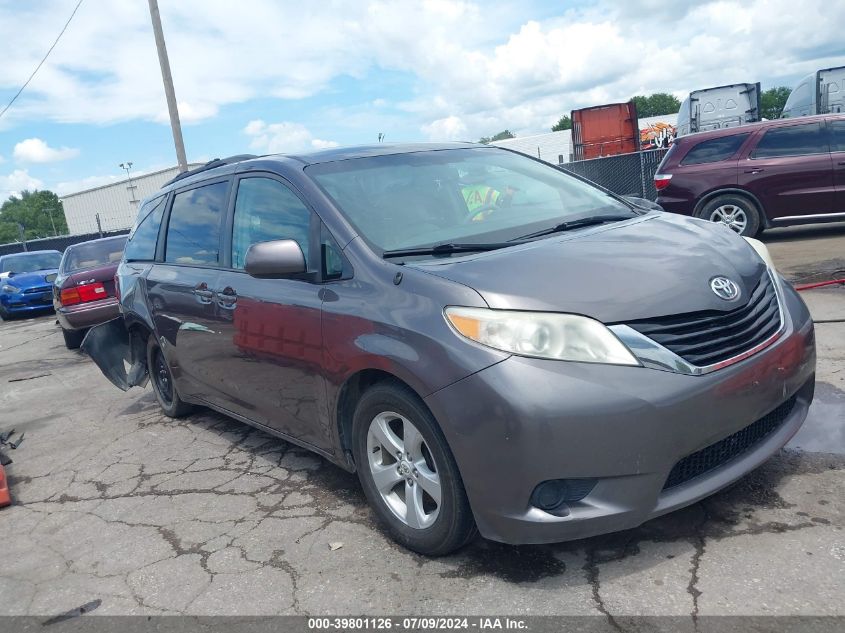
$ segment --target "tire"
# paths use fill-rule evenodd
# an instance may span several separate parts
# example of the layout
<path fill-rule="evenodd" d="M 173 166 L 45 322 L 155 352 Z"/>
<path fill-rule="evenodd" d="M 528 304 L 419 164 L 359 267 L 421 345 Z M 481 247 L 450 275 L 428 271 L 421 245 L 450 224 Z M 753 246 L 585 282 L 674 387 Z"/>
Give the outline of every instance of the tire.
<path fill-rule="evenodd" d="M 377 517 L 394 540 L 412 551 L 431 556 L 446 555 L 467 544 L 476 534 L 476 526 L 456 463 L 443 435 L 432 415 L 416 395 L 407 387 L 393 383 L 380 383 L 367 390 L 357 405 L 353 420 L 353 453 L 359 477 L 366 496 Z M 411 506 L 405 503 L 406 493 L 413 495 Z M 406 453 L 400 460 L 397 456 L 399 447 Z M 439 503 L 431 493 L 439 494 Z M 381 487 L 375 482 L 378 475 Z M 385 427 L 392 434 L 385 434 Z"/>
<path fill-rule="evenodd" d="M 171 369 L 154 335 L 151 334 L 148 339 L 147 350 L 147 367 L 154 394 L 164 414 L 172 418 L 184 417 L 192 411 L 193 407 L 181 399 L 176 389 Z"/>
<path fill-rule="evenodd" d="M 696 217 L 715 222 L 721 222 L 740 235 L 748 237 L 754 237 L 760 233 L 762 228 L 761 213 L 756 204 L 744 196 L 735 194 L 724 194 L 711 199 L 696 212 Z"/>
<path fill-rule="evenodd" d="M 65 344 L 67 349 L 71 350 L 79 348 L 86 333 L 86 330 L 67 330 L 62 327 L 62 332 Z"/>

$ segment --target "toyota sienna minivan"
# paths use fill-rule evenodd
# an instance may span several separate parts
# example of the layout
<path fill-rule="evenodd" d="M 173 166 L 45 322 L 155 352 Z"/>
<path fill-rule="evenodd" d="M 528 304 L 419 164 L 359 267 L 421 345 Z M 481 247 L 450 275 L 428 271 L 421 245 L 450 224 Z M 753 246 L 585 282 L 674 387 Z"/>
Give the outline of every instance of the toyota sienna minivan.
<path fill-rule="evenodd" d="M 630 528 L 707 496 L 743 476 L 781 448 L 803 423 L 814 391 L 815 352 L 812 319 L 797 293 L 777 275 L 764 245 L 717 224 L 637 207 L 551 165 L 502 148 L 454 144 L 359 147 L 288 156 L 245 157 L 217 160 L 180 176 L 143 203 L 116 276 L 122 317 L 92 329 L 82 345 L 109 378 L 123 390 L 149 381 L 165 415 L 179 417 L 201 404 L 311 450 L 357 475 L 376 515 L 396 541 L 417 552 L 439 556 L 461 547 L 478 531 L 486 538 L 513 544 L 561 541 Z"/>

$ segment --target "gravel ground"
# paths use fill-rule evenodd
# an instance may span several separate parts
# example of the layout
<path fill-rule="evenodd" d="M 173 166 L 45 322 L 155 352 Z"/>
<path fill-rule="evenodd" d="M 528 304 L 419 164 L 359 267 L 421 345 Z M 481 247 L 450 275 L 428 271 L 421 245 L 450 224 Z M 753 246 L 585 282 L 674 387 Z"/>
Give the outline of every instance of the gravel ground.
<path fill-rule="evenodd" d="M 479 539 L 454 556 L 430 560 L 397 548 L 376 526 L 355 478 L 310 453 L 217 414 L 202 410 L 176 423 L 160 414 L 150 388 L 123 393 L 111 386 L 83 354 L 66 350 L 52 315 L 35 319 L 0 323 L 0 430 L 26 431 L 26 438 L 7 470 L 15 505 L 0 511 L 0 615 L 55 615 L 95 601 L 97 614 L 590 614 L 621 615 L 794 614 L 845 615 L 845 322 L 818 324 L 819 369 L 817 397 L 805 426 L 788 447 L 735 486 L 693 506 L 622 533 L 556 545 L 511 547 Z M 812 235 L 810 248 L 794 235 L 767 240 L 786 274 L 809 273 L 815 263 L 835 261 L 845 234 L 835 231 L 840 247 L 811 245 L 831 237 Z M 832 320 L 845 318 L 845 289 L 805 292 L 814 315 Z"/>

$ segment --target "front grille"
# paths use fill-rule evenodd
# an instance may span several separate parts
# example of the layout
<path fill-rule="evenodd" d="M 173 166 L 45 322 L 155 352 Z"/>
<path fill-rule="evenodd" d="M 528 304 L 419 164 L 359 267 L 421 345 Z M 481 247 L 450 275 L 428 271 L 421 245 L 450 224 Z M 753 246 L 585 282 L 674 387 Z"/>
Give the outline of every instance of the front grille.
<path fill-rule="evenodd" d="M 628 325 L 696 366 L 707 366 L 735 357 L 765 341 L 777 332 L 781 326 L 780 312 L 776 290 L 768 272 L 764 272 L 745 305 L 727 312 L 712 311 L 702 311 L 632 322 Z"/>
<path fill-rule="evenodd" d="M 680 485 L 719 467 L 736 457 L 748 451 L 780 427 L 792 410 L 796 401 L 796 396 L 793 396 L 770 413 L 735 433 L 707 447 L 680 460 L 672 469 L 663 488 L 665 490 Z"/>
<path fill-rule="evenodd" d="M 42 293 L 51 291 L 51 286 L 44 286 L 42 287 L 37 287 L 31 288 L 24 290 L 24 294 L 31 294 Z"/>

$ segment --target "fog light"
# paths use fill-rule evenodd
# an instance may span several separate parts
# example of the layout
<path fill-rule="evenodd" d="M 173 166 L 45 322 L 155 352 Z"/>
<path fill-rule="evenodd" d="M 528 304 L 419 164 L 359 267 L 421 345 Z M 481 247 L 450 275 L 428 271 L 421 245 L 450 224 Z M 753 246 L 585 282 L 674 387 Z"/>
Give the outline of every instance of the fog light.
<path fill-rule="evenodd" d="M 596 484 L 597 479 L 559 479 L 544 481 L 536 486 L 531 496 L 530 504 L 547 512 L 562 516 L 568 514 L 567 503 L 579 501 L 586 497 Z"/>

